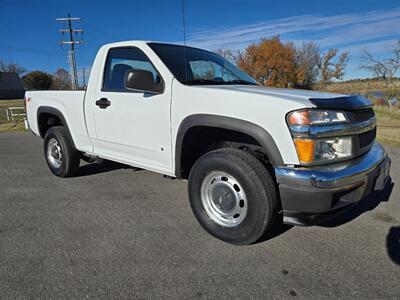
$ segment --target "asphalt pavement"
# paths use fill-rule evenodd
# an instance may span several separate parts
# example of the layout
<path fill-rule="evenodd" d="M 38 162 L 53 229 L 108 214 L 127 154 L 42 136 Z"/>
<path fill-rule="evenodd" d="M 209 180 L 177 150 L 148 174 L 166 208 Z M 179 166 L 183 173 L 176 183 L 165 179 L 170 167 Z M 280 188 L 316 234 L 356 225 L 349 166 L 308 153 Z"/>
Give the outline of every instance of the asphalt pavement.
<path fill-rule="evenodd" d="M 1 133 L 0 138 L 0 299 L 107 299 L 114 298 L 133 299 L 164 298 L 172 299 L 239 298 L 285 299 L 289 298 L 308 299 L 366 298 L 371 299 L 400 299 L 400 148 L 387 148 L 393 160 L 391 172 L 394 184 L 383 192 L 373 194 L 348 213 L 327 224 L 309 227 L 284 227 L 265 241 L 251 246 L 234 246 L 215 239 L 204 231 L 197 222 L 190 209 L 185 181 L 163 179 L 161 175 L 116 164 L 82 166 L 78 177 L 65 179 L 54 177 L 48 169 L 44 159 L 41 140 L 28 133 Z"/>

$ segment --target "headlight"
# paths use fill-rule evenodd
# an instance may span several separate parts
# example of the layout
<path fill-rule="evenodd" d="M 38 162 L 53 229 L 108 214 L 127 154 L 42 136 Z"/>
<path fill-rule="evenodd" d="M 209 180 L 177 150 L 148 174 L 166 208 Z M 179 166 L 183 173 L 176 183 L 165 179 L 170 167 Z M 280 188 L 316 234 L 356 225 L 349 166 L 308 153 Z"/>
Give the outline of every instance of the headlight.
<path fill-rule="evenodd" d="M 340 160 L 344 158 L 348 158 L 352 156 L 352 137 L 336 137 L 334 138 L 318 139 L 296 138 L 295 137 L 294 142 L 300 163 L 303 164 L 307 164 L 325 162 L 331 161 Z"/>
<path fill-rule="evenodd" d="M 308 109 L 310 110 L 305 110 L 295 111 L 288 114 L 287 118 L 287 122 L 290 126 L 303 125 L 325 125 L 343 123 L 347 123 L 348 121 L 345 112 L 326 110 Z"/>
<path fill-rule="evenodd" d="M 328 163 L 352 157 L 353 153 L 353 138 L 350 136 L 338 136 L 326 137 L 326 135 L 321 137 L 312 133 L 314 128 L 323 127 L 323 132 L 329 132 L 330 128 L 336 128 L 337 125 L 350 122 L 345 112 L 332 110 L 310 109 L 304 109 L 291 112 L 287 115 L 287 122 L 292 133 L 293 139 L 299 160 L 301 165 Z"/>

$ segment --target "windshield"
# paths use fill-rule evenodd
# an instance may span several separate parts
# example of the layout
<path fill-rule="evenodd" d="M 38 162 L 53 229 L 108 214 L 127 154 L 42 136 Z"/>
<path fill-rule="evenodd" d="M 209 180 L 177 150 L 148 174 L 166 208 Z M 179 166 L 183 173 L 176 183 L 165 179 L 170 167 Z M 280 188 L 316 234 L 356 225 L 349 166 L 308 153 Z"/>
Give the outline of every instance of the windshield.
<path fill-rule="evenodd" d="M 215 53 L 195 48 L 176 45 L 156 43 L 149 43 L 150 48 L 154 51 L 173 74 L 177 80 L 183 84 L 192 85 L 212 85 L 235 84 L 244 84 L 257 85 L 256 81 L 235 66 L 227 60 Z"/>

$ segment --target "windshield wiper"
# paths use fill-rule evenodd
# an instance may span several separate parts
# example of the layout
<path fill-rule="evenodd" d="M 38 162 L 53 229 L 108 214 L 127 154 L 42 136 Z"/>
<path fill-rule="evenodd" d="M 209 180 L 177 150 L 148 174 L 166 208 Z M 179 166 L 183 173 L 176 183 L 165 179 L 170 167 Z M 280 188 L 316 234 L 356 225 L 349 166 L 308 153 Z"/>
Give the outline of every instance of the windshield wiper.
<path fill-rule="evenodd" d="M 256 83 L 245 80 L 237 79 L 235 80 L 226 81 L 223 83 L 230 84 L 238 84 L 253 85 L 257 85 Z"/>

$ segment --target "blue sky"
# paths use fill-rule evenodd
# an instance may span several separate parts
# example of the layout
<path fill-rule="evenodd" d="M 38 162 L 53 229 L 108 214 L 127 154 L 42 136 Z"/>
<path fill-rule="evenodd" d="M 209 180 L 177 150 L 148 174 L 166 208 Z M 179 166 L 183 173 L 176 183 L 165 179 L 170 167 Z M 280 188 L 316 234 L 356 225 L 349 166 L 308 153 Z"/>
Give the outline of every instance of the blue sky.
<path fill-rule="evenodd" d="M 365 48 L 383 57 L 400 36 L 400 0 L 345 0 L 317 1 L 219 0 L 209 1 L 185 0 L 187 44 L 213 50 L 219 48 L 241 49 L 263 37 L 279 34 L 283 40 L 291 40 L 298 44 L 304 41 L 315 41 L 324 49 L 332 47 L 350 51 L 351 57 L 347 70 L 346 78 L 366 77 L 370 74 L 358 68 L 360 51 Z M 29 70 L 42 70 L 53 72 L 60 67 L 68 68 L 66 53 L 57 43 L 61 37 L 58 31 L 63 25 L 54 20 L 58 17 L 64 17 L 69 12 L 74 16 L 82 18 L 82 22 L 77 22 L 74 26 L 85 30 L 84 45 L 77 50 L 77 65 L 89 70 L 97 50 L 102 44 L 115 41 L 134 39 L 154 40 L 179 43 L 183 40 L 182 21 L 182 0 L 132 0 L 128 1 L 50 0 L 23 1 L 19 0 L 0 0 L 0 59 L 17 62 Z"/>

